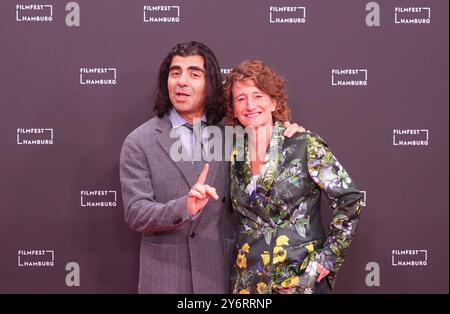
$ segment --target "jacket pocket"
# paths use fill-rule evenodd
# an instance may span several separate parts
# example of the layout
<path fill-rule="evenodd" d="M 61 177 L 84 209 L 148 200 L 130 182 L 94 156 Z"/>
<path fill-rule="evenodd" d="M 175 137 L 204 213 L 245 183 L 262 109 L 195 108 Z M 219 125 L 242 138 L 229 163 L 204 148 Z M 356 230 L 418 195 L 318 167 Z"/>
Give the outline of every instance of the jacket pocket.
<path fill-rule="evenodd" d="M 179 289 L 179 267 L 178 250 L 177 245 L 171 244 L 158 244 L 143 240 L 141 244 L 140 259 L 139 293 L 176 293 Z"/>

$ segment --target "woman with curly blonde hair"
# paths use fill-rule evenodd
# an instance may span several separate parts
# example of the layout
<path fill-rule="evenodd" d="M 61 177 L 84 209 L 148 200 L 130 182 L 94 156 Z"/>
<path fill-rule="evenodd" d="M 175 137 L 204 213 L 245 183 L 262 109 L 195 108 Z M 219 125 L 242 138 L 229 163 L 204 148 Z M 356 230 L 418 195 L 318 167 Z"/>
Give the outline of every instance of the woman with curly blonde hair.
<path fill-rule="evenodd" d="M 283 123 L 291 118 L 283 79 L 259 59 L 243 62 L 233 69 L 225 83 L 226 123 L 235 126 L 239 125 L 250 131 L 245 141 L 236 141 L 231 162 L 231 195 L 233 208 L 240 216 L 240 225 L 233 279 L 233 293 L 330 293 L 348 247 L 355 232 L 359 219 L 362 195 L 342 166 L 331 152 L 324 140 L 317 135 L 303 132 L 288 138 L 283 135 L 284 130 Z M 333 217 L 326 235 L 321 222 L 320 202 L 322 191 L 326 196 L 333 210 Z"/>

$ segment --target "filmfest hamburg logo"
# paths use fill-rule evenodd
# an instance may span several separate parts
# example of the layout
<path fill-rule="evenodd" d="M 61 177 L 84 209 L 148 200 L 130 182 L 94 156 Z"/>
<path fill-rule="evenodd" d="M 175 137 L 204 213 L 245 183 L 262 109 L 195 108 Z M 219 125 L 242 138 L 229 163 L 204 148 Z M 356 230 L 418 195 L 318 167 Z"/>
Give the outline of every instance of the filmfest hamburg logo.
<path fill-rule="evenodd" d="M 230 68 L 221 68 L 220 71 L 221 74 L 224 75 L 229 75 L 231 73 L 232 69 Z"/>
<path fill-rule="evenodd" d="M 153 6 L 147 5 L 143 7 L 143 18 L 144 22 L 151 23 L 180 23 L 180 6 L 174 6 L 170 5 L 164 6 Z"/>
<path fill-rule="evenodd" d="M 394 7 L 394 16 L 395 24 L 431 24 L 431 7 Z"/>
<path fill-rule="evenodd" d="M 53 128 L 17 128 L 17 144 L 26 145 L 49 145 L 53 144 L 53 134 L 54 136 Z"/>
<path fill-rule="evenodd" d="M 80 68 L 80 85 L 116 85 L 117 81 L 117 68 Z"/>
<path fill-rule="evenodd" d="M 113 207 L 117 206 L 117 192 L 109 190 L 92 190 L 88 191 L 83 189 L 81 192 L 81 207 Z"/>
<path fill-rule="evenodd" d="M 392 266 L 427 266 L 428 262 L 428 254 L 427 250 L 421 249 L 422 250 L 412 249 L 404 249 L 406 250 L 392 249 Z"/>
<path fill-rule="evenodd" d="M 231 73 L 232 69 L 230 68 L 222 68 L 221 67 L 220 72 L 222 76 L 222 80 L 224 80 L 221 82 L 225 83 L 226 79 L 227 76 Z"/>
<path fill-rule="evenodd" d="M 368 82 L 368 73 L 367 69 L 331 69 L 331 86 L 367 86 Z"/>
<path fill-rule="evenodd" d="M 306 21 L 306 7 L 292 6 L 269 6 L 269 23 L 290 24 L 304 24 Z"/>
<path fill-rule="evenodd" d="M 429 129 L 393 129 L 393 146 L 428 146 L 429 142 Z"/>
<path fill-rule="evenodd" d="M 55 257 L 55 250 L 18 250 L 18 267 L 54 267 Z"/>
<path fill-rule="evenodd" d="M 21 4 L 16 4 L 16 21 L 23 22 L 51 22 L 53 19 L 53 6 L 44 4 L 27 4 L 29 5 Z"/>

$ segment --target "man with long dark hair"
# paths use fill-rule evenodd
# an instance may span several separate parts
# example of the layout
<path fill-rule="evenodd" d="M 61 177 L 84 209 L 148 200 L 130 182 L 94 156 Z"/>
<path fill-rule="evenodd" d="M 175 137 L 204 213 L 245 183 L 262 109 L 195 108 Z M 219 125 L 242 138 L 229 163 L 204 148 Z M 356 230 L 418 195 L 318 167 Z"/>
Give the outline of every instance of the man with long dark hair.
<path fill-rule="evenodd" d="M 169 73 L 173 74 L 173 58 L 175 57 L 181 60 L 188 58 L 197 58 L 199 62 L 204 69 L 195 69 L 202 73 L 203 80 L 201 79 L 205 89 L 204 98 L 203 102 L 198 103 L 203 109 L 209 124 L 216 124 L 220 122 L 224 116 L 225 111 L 225 107 L 223 95 L 223 87 L 219 64 L 213 52 L 205 45 L 198 42 L 192 41 L 187 43 L 179 44 L 171 50 L 161 65 L 159 72 L 154 110 L 160 118 L 169 113 L 174 105 L 178 112 L 181 108 L 177 107 L 177 102 L 171 103 L 174 99 L 169 95 L 170 89 L 168 85 Z M 177 75 L 179 72 L 175 72 Z"/>
<path fill-rule="evenodd" d="M 230 274 L 236 227 L 231 210 L 229 194 L 229 164 L 224 157 L 205 164 L 195 158 L 194 146 L 204 145 L 203 131 L 210 125 L 223 129 L 223 119 L 225 111 L 222 80 L 219 64 L 213 52 L 204 44 L 193 41 L 177 45 L 170 51 L 160 67 L 154 109 L 157 115 L 133 131 L 126 139 L 122 148 L 120 160 L 120 173 L 126 223 L 134 230 L 142 233 L 140 259 L 139 293 L 230 293 Z M 172 150 L 180 140 L 188 154 L 189 160 L 173 160 Z M 200 130 L 201 136 L 195 136 L 194 125 Z"/>
<path fill-rule="evenodd" d="M 170 149 L 178 139 L 170 137 L 170 132 L 175 129 L 186 148 L 191 146 L 189 128 L 184 127 L 187 123 L 192 125 L 195 119 L 200 120 L 205 124 L 220 124 L 225 112 L 222 81 L 219 65 L 213 52 L 204 44 L 194 41 L 176 45 L 168 54 L 160 66 L 154 110 L 157 116 L 151 119 L 132 132 L 126 139 L 122 148 L 120 162 L 120 171 L 126 223 L 134 230 L 142 233 L 140 259 L 139 293 L 229 293 L 231 259 L 234 236 L 229 199 L 229 162 L 213 161 L 209 163 L 209 172 L 204 181 L 211 186 L 216 186 L 215 195 L 222 197 L 216 201 L 210 201 L 200 213 L 190 213 L 187 209 L 188 191 L 197 181 L 199 172 L 191 161 L 174 161 L 170 156 Z"/>

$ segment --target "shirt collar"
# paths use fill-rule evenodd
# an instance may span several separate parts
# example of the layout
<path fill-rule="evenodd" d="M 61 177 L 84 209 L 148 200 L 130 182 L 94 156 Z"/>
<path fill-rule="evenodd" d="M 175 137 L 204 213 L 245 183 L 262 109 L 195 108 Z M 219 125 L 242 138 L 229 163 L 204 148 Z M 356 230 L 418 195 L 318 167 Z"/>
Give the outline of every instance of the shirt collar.
<path fill-rule="evenodd" d="M 169 115 L 169 119 L 172 124 L 172 128 L 177 128 L 184 125 L 186 123 L 188 123 L 173 107 L 170 111 Z M 206 116 L 205 112 L 201 117 L 201 121 L 206 122 L 207 122 Z"/>

